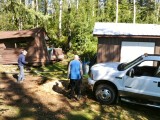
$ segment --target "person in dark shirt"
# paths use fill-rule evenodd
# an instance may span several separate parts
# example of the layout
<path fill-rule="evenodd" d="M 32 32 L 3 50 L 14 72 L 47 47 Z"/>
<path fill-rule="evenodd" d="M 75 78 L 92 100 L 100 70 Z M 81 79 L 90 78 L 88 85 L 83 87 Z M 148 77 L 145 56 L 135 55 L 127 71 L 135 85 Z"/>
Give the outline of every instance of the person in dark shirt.
<path fill-rule="evenodd" d="M 24 49 L 18 57 L 18 65 L 19 69 L 18 82 L 23 81 L 25 77 L 24 74 L 24 65 L 28 63 L 28 62 L 25 61 L 25 57 L 27 53 L 26 49 L 25 51 Z"/>
<path fill-rule="evenodd" d="M 76 93 L 75 89 L 76 90 L 77 88 L 77 99 L 79 99 L 81 94 L 81 88 L 80 90 L 81 84 L 82 81 L 81 81 L 83 73 L 82 69 L 82 65 L 80 61 L 79 62 L 79 57 L 80 56 L 76 55 L 74 56 L 74 60 L 73 60 L 69 63 L 68 70 L 68 77 L 70 80 L 70 88 L 71 86 L 70 98 L 74 98 L 74 93 Z"/>

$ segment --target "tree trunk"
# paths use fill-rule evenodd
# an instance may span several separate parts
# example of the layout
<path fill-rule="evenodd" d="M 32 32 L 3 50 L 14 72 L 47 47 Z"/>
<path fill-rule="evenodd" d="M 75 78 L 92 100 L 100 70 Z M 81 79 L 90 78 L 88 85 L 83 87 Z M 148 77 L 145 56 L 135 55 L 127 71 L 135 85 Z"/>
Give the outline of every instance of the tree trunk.
<path fill-rule="evenodd" d="M 136 21 L 136 1 L 134 0 L 134 12 L 133 23 L 137 22 Z"/>
<path fill-rule="evenodd" d="M 38 12 L 38 0 L 36 0 L 36 12 Z M 36 15 L 36 27 L 40 26 L 38 24 L 38 19 Z"/>
<path fill-rule="evenodd" d="M 79 1 L 80 0 L 77 0 L 76 3 L 76 8 L 78 11 Z"/>
<path fill-rule="evenodd" d="M 118 23 L 118 4 L 119 0 L 116 0 L 116 23 Z"/>
<path fill-rule="evenodd" d="M 44 3 L 44 14 L 47 15 L 48 2 L 48 0 L 45 0 Z"/>
<path fill-rule="evenodd" d="M 160 7 L 159 2 L 155 0 L 155 9 L 156 19 L 156 23 L 158 23 L 159 19 L 159 13 Z"/>
<path fill-rule="evenodd" d="M 35 5 L 34 0 L 32 0 L 31 5 L 32 5 L 32 9 L 35 9 Z"/>
<path fill-rule="evenodd" d="M 71 6 L 71 2 L 72 1 L 68 0 L 68 12 L 69 16 L 68 21 L 68 49 L 67 47 L 68 51 L 71 47 L 71 33 L 70 24 L 70 20 Z"/>
<path fill-rule="evenodd" d="M 29 8 L 28 7 L 28 0 L 25 0 L 25 7 Z"/>
<path fill-rule="evenodd" d="M 59 37 L 61 37 L 61 29 L 62 17 L 62 0 L 59 0 L 59 9 L 60 7 L 59 12 Z"/>
<path fill-rule="evenodd" d="M 23 23 L 22 22 L 22 18 L 20 16 L 18 21 L 19 23 L 19 30 L 22 30 Z M 22 4 L 22 1 L 20 0 L 19 3 Z"/>

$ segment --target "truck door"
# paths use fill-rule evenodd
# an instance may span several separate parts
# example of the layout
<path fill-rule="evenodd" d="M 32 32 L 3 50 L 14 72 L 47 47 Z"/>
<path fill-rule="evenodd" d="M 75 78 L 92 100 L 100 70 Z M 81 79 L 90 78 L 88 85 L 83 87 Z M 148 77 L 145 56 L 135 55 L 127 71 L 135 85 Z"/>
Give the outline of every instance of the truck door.
<path fill-rule="evenodd" d="M 129 92 L 135 93 L 136 94 L 140 96 L 143 94 L 143 95 L 152 96 L 159 96 L 160 98 L 160 78 L 153 77 L 147 76 L 140 76 L 138 77 L 136 76 L 132 78 L 133 77 L 126 76 L 126 79 L 124 81 L 124 91 Z"/>
<path fill-rule="evenodd" d="M 147 62 L 149 62 L 150 63 L 154 61 L 144 61 L 146 62 L 142 62 L 140 65 L 133 67 L 135 68 L 131 68 L 134 70 L 134 76 L 129 76 L 131 75 L 127 74 L 126 75 L 124 78 L 124 91 L 126 91 L 134 93 L 141 96 L 141 95 L 152 96 L 160 97 L 160 71 L 159 73 L 157 68 L 153 63 L 149 65 Z M 154 63 L 156 63 L 155 60 Z"/>
<path fill-rule="evenodd" d="M 124 91 L 134 93 L 139 94 L 139 92 L 144 84 L 145 80 L 145 77 L 143 76 L 139 76 L 141 77 L 134 76 L 133 78 L 129 76 L 126 76 L 124 79 Z"/>

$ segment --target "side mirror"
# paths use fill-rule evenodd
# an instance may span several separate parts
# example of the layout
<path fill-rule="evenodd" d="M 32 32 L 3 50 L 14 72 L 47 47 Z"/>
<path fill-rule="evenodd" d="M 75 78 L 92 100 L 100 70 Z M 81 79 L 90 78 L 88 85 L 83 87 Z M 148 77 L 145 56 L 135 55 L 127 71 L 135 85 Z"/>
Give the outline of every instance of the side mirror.
<path fill-rule="evenodd" d="M 133 78 L 134 76 L 134 69 L 133 68 L 129 70 L 129 76 Z"/>

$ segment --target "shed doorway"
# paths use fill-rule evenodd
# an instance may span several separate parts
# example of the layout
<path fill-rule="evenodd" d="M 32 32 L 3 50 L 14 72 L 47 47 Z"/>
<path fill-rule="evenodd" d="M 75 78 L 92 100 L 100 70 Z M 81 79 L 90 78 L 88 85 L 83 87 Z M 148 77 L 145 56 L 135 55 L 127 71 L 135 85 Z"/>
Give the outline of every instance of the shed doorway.
<path fill-rule="evenodd" d="M 120 62 L 129 62 L 133 60 L 139 56 L 145 53 L 152 54 L 154 54 L 155 43 L 153 42 L 130 42 L 122 41 L 121 48 L 121 55 Z"/>

